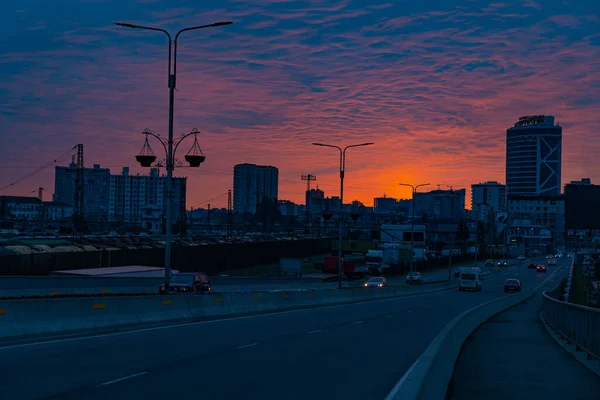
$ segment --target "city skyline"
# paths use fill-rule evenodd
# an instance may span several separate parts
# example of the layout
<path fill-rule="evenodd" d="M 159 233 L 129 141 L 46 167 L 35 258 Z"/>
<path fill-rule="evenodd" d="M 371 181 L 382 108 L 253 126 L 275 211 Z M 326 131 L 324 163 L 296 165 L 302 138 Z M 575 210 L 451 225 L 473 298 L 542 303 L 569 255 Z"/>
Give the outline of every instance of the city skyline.
<path fill-rule="evenodd" d="M 98 164 L 116 171 L 129 165 L 132 173 L 150 173 L 136 165 L 134 157 L 142 148 L 145 127 L 165 135 L 167 126 L 166 43 L 162 36 L 112 28 L 112 21 L 120 20 L 176 29 L 186 26 L 230 19 L 236 23 L 224 29 L 182 34 L 178 59 L 178 90 L 175 102 L 175 135 L 198 128 L 200 145 L 208 159 L 199 169 L 175 169 L 175 176 L 188 176 L 188 206 L 193 206 L 232 189 L 233 166 L 244 162 L 279 167 L 279 198 L 303 204 L 305 185 L 300 176 L 311 172 L 328 197 L 339 192 L 337 155 L 309 145 L 315 141 L 344 145 L 370 140 L 376 145 L 348 154 L 345 203 L 357 199 L 370 206 L 374 197 L 410 198 L 410 189 L 399 187 L 397 182 L 430 183 L 469 189 L 472 183 L 491 181 L 504 182 L 505 131 L 522 115 L 551 114 L 563 128 L 562 184 L 585 177 L 600 181 L 600 167 L 593 159 L 600 149 L 597 88 L 600 80 L 594 73 L 600 62 L 598 19 L 592 0 L 568 6 L 558 1 L 523 1 L 517 6 L 459 1 L 449 8 L 435 3 L 394 5 L 373 1 L 370 6 L 351 1 L 258 5 L 236 2 L 187 3 L 187 8 L 169 8 L 166 2 L 127 1 L 109 5 L 67 1 L 48 10 L 42 1 L 34 7 L 9 10 L 0 17 L 10 34 L 0 39 L 5 57 L 0 62 L 0 71 L 6 78 L 0 86 L 0 158 L 0 188 L 53 160 L 78 143 L 84 143 L 86 168 Z M 39 187 L 53 188 L 53 167 L 0 194 L 23 195 Z M 228 198 L 222 196 L 211 205 L 223 208 Z M 181 145 L 180 153 L 192 145 L 192 140 Z"/>

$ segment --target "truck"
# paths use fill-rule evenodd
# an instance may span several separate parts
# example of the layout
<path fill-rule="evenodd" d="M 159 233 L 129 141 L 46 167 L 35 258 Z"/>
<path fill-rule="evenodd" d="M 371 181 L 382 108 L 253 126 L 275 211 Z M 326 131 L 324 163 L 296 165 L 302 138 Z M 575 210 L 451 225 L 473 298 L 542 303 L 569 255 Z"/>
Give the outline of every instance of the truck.
<path fill-rule="evenodd" d="M 342 257 L 343 264 L 342 266 L 343 270 L 343 274 L 349 279 L 363 279 L 368 273 L 368 268 L 361 266 L 355 261 L 345 261 Z M 338 274 L 338 256 L 326 256 L 324 262 L 323 273 L 328 274 Z"/>
<path fill-rule="evenodd" d="M 368 270 L 373 273 L 381 273 L 387 265 L 384 261 L 384 250 L 368 250 L 365 256 L 365 265 Z"/>

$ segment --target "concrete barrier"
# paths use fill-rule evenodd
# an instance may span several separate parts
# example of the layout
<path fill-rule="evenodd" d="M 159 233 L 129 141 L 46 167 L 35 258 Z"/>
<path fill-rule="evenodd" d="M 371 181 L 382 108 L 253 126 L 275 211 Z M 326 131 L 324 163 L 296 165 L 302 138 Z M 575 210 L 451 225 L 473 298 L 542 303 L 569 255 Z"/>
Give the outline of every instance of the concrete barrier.
<path fill-rule="evenodd" d="M 0 300 L 0 338 L 6 339 L 81 332 L 91 332 L 147 323 L 168 322 L 270 312 L 369 301 L 380 299 L 428 294 L 456 288 L 456 282 L 445 282 L 439 284 L 400 288 L 393 287 L 371 288 L 320 289 L 306 290 L 283 290 L 267 292 L 251 293 L 199 295 L 131 296 L 29 299 Z"/>
<path fill-rule="evenodd" d="M 528 299 L 541 290 L 563 267 L 556 269 L 547 279 L 535 288 L 522 292 L 493 300 L 472 308 L 460 314 L 447 324 L 444 328 L 433 340 L 424 352 L 398 382 L 386 398 L 386 400 L 437 400 L 446 398 L 447 389 L 452 377 L 455 364 L 465 341 L 477 328 L 495 315 Z"/>
<path fill-rule="evenodd" d="M 44 335 L 67 334 L 81 332 L 91 332 L 148 323 L 168 322 L 270 312 L 377 300 L 387 298 L 396 298 L 414 295 L 424 295 L 449 290 L 457 290 L 457 281 L 448 281 L 424 286 L 368 288 L 363 287 L 338 289 L 327 288 L 296 290 L 280 290 L 267 292 L 205 295 L 129 296 L 0 300 L 0 339 L 23 338 Z M 509 268 L 501 273 L 511 272 Z"/>

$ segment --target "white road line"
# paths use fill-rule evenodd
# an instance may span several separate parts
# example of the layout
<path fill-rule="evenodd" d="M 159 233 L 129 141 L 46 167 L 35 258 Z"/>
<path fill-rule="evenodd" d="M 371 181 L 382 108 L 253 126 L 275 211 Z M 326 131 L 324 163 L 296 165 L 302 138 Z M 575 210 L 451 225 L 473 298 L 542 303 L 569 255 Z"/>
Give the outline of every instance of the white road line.
<path fill-rule="evenodd" d="M 358 324 L 363 323 L 363 321 L 354 321 L 353 324 Z"/>
<path fill-rule="evenodd" d="M 406 311 L 410 313 L 416 311 L 413 309 Z"/>
<path fill-rule="evenodd" d="M 323 331 L 320 329 L 316 330 L 315 330 L 308 332 L 308 334 L 312 334 L 317 333 Z"/>
<path fill-rule="evenodd" d="M 149 372 L 141 372 L 139 373 L 138 373 L 130 375 L 116 379 L 99 384 L 98 386 L 104 386 L 109 385 L 140 376 L 147 374 Z"/>
<path fill-rule="evenodd" d="M 251 344 L 240 346 L 237 348 L 240 349 L 251 347 L 258 345 L 258 343 L 253 343 Z"/>

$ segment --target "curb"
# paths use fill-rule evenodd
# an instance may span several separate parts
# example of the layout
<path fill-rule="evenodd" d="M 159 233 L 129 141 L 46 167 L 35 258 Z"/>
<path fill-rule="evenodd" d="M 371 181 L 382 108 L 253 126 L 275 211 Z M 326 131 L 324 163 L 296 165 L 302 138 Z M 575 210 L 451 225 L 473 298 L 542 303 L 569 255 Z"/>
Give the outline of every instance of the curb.
<path fill-rule="evenodd" d="M 600 377 L 600 360 L 588 360 L 585 352 L 577 351 L 577 347 L 575 344 L 571 344 L 567 343 L 561 335 L 556 331 L 552 327 L 547 321 L 544 315 L 543 310 L 539 314 L 539 318 L 542 324 L 547 332 L 556 342 L 560 346 L 566 351 L 572 355 L 578 362 Z"/>
<path fill-rule="evenodd" d="M 473 332 L 495 315 L 524 302 L 532 297 L 548 284 L 557 273 L 562 270 L 562 266 L 558 268 L 536 287 L 524 292 L 497 298 L 481 304 L 463 312 L 450 321 L 431 342 L 426 349 L 404 374 L 384 400 L 409 400 L 428 399 L 437 400 L 445 398 L 451 381 L 455 365 L 464 343 Z M 482 310 L 484 314 L 478 317 L 475 313 Z M 428 386 L 426 382 L 432 383 Z M 463 328 L 462 333 L 459 328 Z"/>

